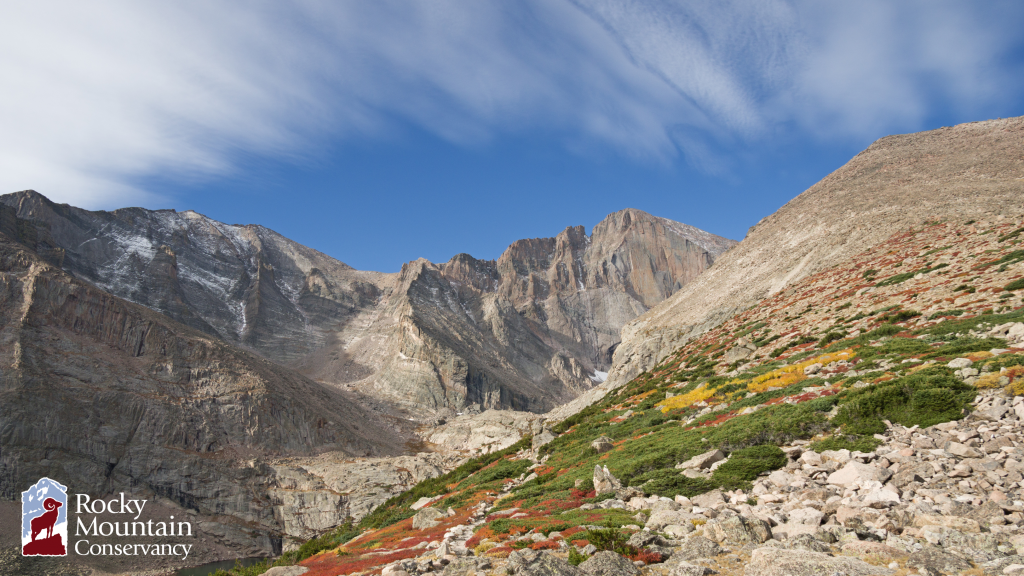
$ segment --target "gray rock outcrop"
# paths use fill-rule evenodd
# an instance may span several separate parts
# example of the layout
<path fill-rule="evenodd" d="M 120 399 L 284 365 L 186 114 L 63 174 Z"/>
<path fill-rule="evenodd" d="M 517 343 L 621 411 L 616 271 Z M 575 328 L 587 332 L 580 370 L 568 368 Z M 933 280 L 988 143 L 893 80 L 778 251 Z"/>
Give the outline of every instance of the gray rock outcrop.
<path fill-rule="evenodd" d="M 483 261 L 461 253 L 442 265 L 420 260 L 408 263 L 396 274 L 359 271 L 258 225 L 229 225 L 190 211 L 127 209 L 99 213 L 53 203 L 38 193 L 26 191 L 0 196 L 0 204 L 15 211 L 0 219 L 0 228 L 19 236 L 55 265 L 112 294 L 148 307 L 202 332 L 248 348 L 317 380 L 397 403 L 424 420 L 439 413 L 494 408 L 543 412 L 570 400 L 603 381 L 623 325 L 692 281 L 736 242 L 630 208 L 608 216 L 587 235 L 582 226 L 569 227 L 555 237 L 515 241 L 497 260 Z"/>
<path fill-rule="evenodd" d="M 579 570 L 584 574 L 591 576 L 633 576 L 641 573 L 632 562 L 616 553 L 611 551 L 601 551 L 596 553 L 578 566 Z"/>
<path fill-rule="evenodd" d="M 147 308 L 119 299 L 68 275 L 21 246 L 0 235 L 0 397 L 0 497 L 12 499 L 39 477 L 47 476 L 69 486 L 72 491 L 98 496 L 121 490 L 144 496 L 158 497 L 202 515 L 217 516 L 219 538 L 256 554 L 279 550 L 289 521 L 280 516 L 282 510 L 344 506 L 340 496 L 316 488 L 300 501 L 279 498 L 281 487 L 295 480 L 291 474 L 280 474 L 267 461 L 282 455 L 306 456 L 332 450 L 349 456 L 399 455 L 409 438 L 385 426 L 345 392 L 313 382 L 299 374 L 178 323 Z M 327 520 L 310 518 L 317 528 Z"/>
<path fill-rule="evenodd" d="M 856 558 L 850 558 L 803 550 L 791 550 L 766 547 L 754 550 L 744 572 L 744 576 L 815 576 L 840 573 L 850 576 L 889 576 L 896 571 L 883 567 L 875 566 Z"/>

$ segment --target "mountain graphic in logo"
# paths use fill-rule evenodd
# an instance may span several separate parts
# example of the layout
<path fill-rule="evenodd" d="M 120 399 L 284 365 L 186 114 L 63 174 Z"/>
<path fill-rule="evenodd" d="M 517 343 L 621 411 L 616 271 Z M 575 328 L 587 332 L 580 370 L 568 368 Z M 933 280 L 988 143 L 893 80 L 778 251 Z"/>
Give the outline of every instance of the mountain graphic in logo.
<path fill-rule="evenodd" d="M 22 556 L 67 556 L 66 546 L 68 537 L 67 504 L 67 487 L 48 478 L 42 478 L 28 490 L 22 493 Z"/>

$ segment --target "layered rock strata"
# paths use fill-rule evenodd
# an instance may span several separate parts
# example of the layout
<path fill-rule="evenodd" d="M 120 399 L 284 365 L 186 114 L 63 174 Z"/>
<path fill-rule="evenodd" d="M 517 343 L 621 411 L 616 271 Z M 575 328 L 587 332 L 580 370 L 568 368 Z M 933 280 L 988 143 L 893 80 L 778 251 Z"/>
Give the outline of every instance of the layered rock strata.
<path fill-rule="evenodd" d="M 736 242 L 633 209 L 611 214 L 588 236 L 582 226 L 568 228 L 555 237 L 515 241 L 497 261 L 483 261 L 461 253 L 442 265 L 418 259 L 394 274 L 359 271 L 260 226 L 227 225 L 190 211 L 127 209 L 93 212 L 54 203 L 30 190 L 0 197 L 21 221 L 22 235 L 30 234 L 56 265 L 116 296 L 150 307 L 188 326 L 246 348 L 322 382 L 403 404 L 422 418 L 475 407 L 542 412 L 574 398 L 604 379 L 624 324 L 691 282 Z"/>
<path fill-rule="evenodd" d="M 129 303 L 76 279 L 36 256 L 26 247 L 0 235 L 0 497 L 13 500 L 39 477 L 52 477 L 77 492 L 101 495 L 123 491 L 161 498 L 218 522 L 220 538 L 250 552 L 269 553 L 280 548 L 289 520 L 282 516 L 280 490 L 286 488 L 285 477 L 266 462 L 269 457 L 316 454 L 330 449 L 351 456 L 392 455 L 402 453 L 409 438 L 365 410 L 343 391 L 321 385 L 250 352 L 240 350 L 143 307 Z"/>

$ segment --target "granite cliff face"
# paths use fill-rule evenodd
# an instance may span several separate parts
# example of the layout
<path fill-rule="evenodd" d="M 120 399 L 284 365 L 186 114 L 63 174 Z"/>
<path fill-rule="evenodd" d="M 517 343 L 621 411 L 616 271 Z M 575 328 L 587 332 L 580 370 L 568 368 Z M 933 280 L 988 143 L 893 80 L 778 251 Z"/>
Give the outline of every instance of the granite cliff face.
<path fill-rule="evenodd" d="M 0 499 L 13 499 L 40 476 L 54 478 L 78 492 L 100 495 L 121 490 L 158 497 L 200 514 L 207 533 L 246 552 L 267 553 L 277 549 L 295 515 L 286 509 L 289 480 L 266 461 L 284 456 L 310 456 L 326 451 L 351 456 L 380 456 L 401 454 L 408 439 L 343 391 L 320 384 L 250 352 L 240 350 L 146 308 L 125 301 L 74 278 L 5 235 L 0 235 Z M 335 516 L 347 516 L 343 494 Z"/>
<path fill-rule="evenodd" d="M 751 228 L 741 243 L 726 254 L 707 272 L 644 314 L 626 324 L 609 379 L 610 387 L 623 384 L 693 337 L 713 328 L 738 312 L 804 278 L 837 265 L 893 235 L 938 219 L 995 221 L 1024 212 L 1024 117 L 957 125 L 927 132 L 881 138 L 846 164 Z"/>
<path fill-rule="evenodd" d="M 541 412 L 577 396 L 604 379 L 623 324 L 671 294 L 704 271 L 735 242 L 636 210 L 623 210 L 604 219 L 588 237 L 582 226 L 568 228 L 554 238 L 515 241 L 496 261 L 481 261 L 463 253 L 440 265 L 421 259 L 404 265 L 367 334 L 388 335 L 373 343 L 375 357 L 356 343 L 344 342 L 324 348 L 359 359 L 372 357 L 373 373 L 353 386 L 405 403 L 412 409 L 476 409 L 501 408 Z M 341 381 L 345 376 L 327 362 L 310 372 L 323 381 Z"/>
<path fill-rule="evenodd" d="M 440 265 L 422 259 L 406 264 L 397 275 L 359 271 L 260 226 L 226 225 L 193 212 L 151 211 L 138 208 L 93 212 L 54 203 L 28 190 L 0 197 L 0 203 L 15 209 L 22 230 L 54 264 L 108 292 L 160 312 L 192 328 L 246 348 L 319 381 L 398 403 L 422 418 L 465 409 L 505 408 L 541 412 L 576 397 L 600 382 L 608 369 L 623 325 L 692 281 L 736 242 L 633 209 L 611 214 L 587 236 L 582 226 L 568 228 L 556 237 L 515 241 L 497 261 L 481 261 L 463 253 Z"/>

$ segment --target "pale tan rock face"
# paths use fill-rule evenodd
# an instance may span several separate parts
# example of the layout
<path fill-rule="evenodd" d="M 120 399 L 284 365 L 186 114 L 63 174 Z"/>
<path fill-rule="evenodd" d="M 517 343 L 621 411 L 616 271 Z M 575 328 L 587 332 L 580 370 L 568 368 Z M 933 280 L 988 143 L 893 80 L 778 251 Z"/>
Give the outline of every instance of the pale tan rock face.
<path fill-rule="evenodd" d="M 582 226 L 568 228 L 554 238 L 521 240 L 512 244 L 496 261 L 480 261 L 462 253 L 441 266 L 421 260 L 403 266 L 382 316 L 398 328 L 384 346 L 389 350 L 378 373 L 367 379 L 381 393 L 427 407 L 458 409 L 467 405 L 538 412 L 552 408 L 592 389 L 600 380 L 595 373 L 607 371 L 622 325 L 696 277 L 734 242 L 699 230 L 635 210 L 626 210 L 610 215 L 587 236 Z"/>
<path fill-rule="evenodd" d="M 554 238 L 517 240 L 495 261 L 482 261 L 462 253 L 443 265 L 421 260 L 407 263 L 397 275 L 359 271 L 260 226 L 227 225 L 193 212 L 153 211 L 136 208 L 97 213 L 52 203 L 31 191 L 0 196 L 0 204 L 13 208 L 18 217 L 38 222 L 36 250 L 45 250 L 53 263 L 108 292 L 149 307 L 191 327 L 249 349 L 322 382 L 402 404 L 424 418 L 436 412 L 458 411 L 470 405 L 543 412 L 594 387 L 596 372 L 607 372 L 623 325 L 697 277 L 734 242 L 679 223 L 629 209 L 610 215 L 587 236 L 582 226 L 568 228 Z"/>
<path fill-rule="evenodd" d="M 1024 117 L 965 124 L 927 132 L 882 138 L 818 183 L 751 228 L 741 243 L 716 261 L 715 266 L 624 327 L 608 382 L 620 385 L 657 362 L 688 339 L 720 324 L 732 315 L 806 277 L 836 265 L 893 235 L 936 219 L 980 220 L 1019 215 L 1024 209 Z"/>

